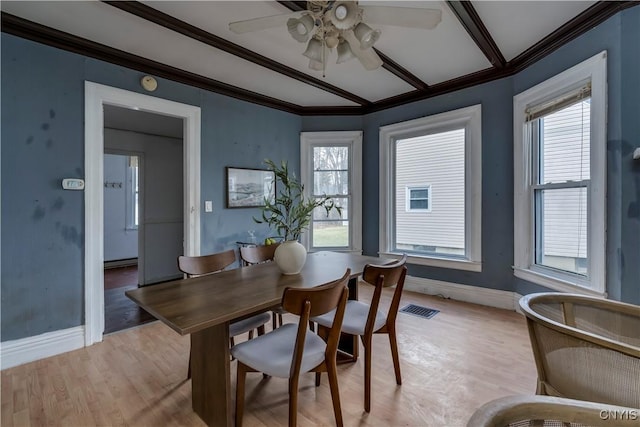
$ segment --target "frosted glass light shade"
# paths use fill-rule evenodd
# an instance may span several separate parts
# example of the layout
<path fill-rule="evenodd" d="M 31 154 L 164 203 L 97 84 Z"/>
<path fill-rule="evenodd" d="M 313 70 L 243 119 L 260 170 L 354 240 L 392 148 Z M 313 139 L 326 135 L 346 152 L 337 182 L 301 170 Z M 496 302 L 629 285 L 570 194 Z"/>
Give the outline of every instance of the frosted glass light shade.
<path fill-rule="evenodd" d="M 328 12 L 328 17 L 330 21 L 337 29 L 342 30 L 353 28 L 359 18 L 359 9 L 355 1 L 336 1 L 333 6 Z"/>
<path fill-rule="evenodd" d="M 287 22 L 288 31 L 293 38 L 299 42 L 303 43 L 306 42 L 311 34 L 314 27 L 314 22 L 313 18 L 309 15 L 302 15 L 299 19 L 295 18 L 290 18 Z"/>
<path fill-rule="evenodd" d="M 315 38 L 310 38 L 307 48 L 303 54 L 306 57 L 310 59 L 315 61 L 322 62 L 323 58 L 322 57 L 323 43 Z"/>
<path fill-rule="evenodd" d="M 317 61 L 312 59 L 312 60 L 309 61 L 309 68 L 316 71 L 323 71 L 324 69 L 323 64 L 321 61 Z"/>
<path fill-rule="evenodd" d="M 341 39 L 337 47 L 337 53 L 338 57 L 336 63 L 338 64 L 349 61 L 349 60 L 354 58 L 355 56 L 349 44 L 345 39 Z"/>
<path fill-rule="evenodd" d="M 382 31 L 378 29 L 374 30 L 366 24 L 361 22 L 355 27 L 354 32 L 355 36 L 360 42 L 360 47 L 363 51 L 373 46 L 378 39 L 379 39 Z"/>

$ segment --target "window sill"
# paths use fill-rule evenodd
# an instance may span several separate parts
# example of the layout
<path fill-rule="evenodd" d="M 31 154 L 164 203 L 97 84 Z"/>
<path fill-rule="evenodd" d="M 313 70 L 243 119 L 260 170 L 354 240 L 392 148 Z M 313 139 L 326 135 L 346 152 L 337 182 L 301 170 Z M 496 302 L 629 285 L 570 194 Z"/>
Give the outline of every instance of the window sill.
<path fill-rule="evenodd" d="M 605 297 L 607 292 L 588 288 L 584 286 L 564 280 L 539 272 L 527 269 L 518 268 L 514 267 L 514 275 L 519 278 L 557 291 L 572 293 L 576 293 L 590 296 Z"/>
<path fill-rule="evenodd" d="M 478 262 L 460 259 L 441 258 L 430 256 L 424 256 L 413 254 L 407 254 L 407 262 L 410 264 L 423 265 L 435 267 L 461 270 L 477 272 L 482 272 L 482 263 Z M 385 256 L 400 259 L 403 255 L 403 253 L 397 252 L 379 252 L 379 256 Z"/>
<path fill-rule="evenodd" d="M 347 253 L 362 254 L 362 249 L 342 248 L 320 247 L 316 247 L 312 248 L 307 248 L 307 252 L 309 253 L 320 252 L 328 251 L 335 252 Z"/>

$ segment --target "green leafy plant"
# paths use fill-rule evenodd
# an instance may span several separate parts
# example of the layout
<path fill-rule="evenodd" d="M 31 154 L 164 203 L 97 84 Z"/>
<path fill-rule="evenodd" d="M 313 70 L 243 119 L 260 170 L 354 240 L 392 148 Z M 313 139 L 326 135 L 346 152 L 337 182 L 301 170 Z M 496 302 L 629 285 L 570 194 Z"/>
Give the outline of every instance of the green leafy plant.
<path fill-rule="evenodd" d="M 274 200 L 266 199 L 260 218 L 253 218 L 256 223 L 265 223 L 277 231 L 278 235 L 285 240 L 299 240 L 301 233 L 309 226 L 314 209 L 321 207 L 325 209 L 327 216 L 334 209 L 342 215 L 342 208 L 336 204 L 332 198 L 325 195 L 314 198 L 304 197 L 304 186 L 296 179 L 295 174 L 289 175 L 288 165 L 286 161 L 282 161 L 280 165 L 276 165 L 271 159 L 264 159 L 268 169 L 275 173 L 276 181 L 282 185 L 276 185 L 276 195 Z"/>

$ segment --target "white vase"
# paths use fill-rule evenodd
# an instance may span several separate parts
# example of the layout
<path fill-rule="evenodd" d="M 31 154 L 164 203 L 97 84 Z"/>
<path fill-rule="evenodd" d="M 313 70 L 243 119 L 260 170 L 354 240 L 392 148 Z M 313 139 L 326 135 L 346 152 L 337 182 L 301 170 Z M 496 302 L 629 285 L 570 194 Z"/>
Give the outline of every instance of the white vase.
<path fill-rule="evenodd" d="M 306 261 L 307 253 L 306 248 L 300 243 L 297 241 L 292 240 L 281 243 L 276 249 L 274 255 L 274 260 L 284 275 L 291 275 L 298 274 L 302 269 Z"/>

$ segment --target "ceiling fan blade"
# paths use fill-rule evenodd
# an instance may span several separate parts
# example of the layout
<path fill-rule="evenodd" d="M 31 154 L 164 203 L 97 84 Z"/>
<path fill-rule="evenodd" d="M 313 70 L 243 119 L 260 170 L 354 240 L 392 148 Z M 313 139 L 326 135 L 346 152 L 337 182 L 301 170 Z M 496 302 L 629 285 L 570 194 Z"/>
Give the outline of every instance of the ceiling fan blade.
<path fill-rule="evenodd" d="M 374 70 L 380 67 L 384 63 L 374 50 L 371 47 L 363 51 L 360 47 L 360 43 L 354 35 L 353 31 L 350 30 L 343 32 L 343 38 L 348 42 L 351 49 L 354 54 L 358 59 L 366 70 Z"/>
<path fill-rule="evenodd" d="M 441 22 L 442 14 L 441 10 L 437 9 L 415 8 L 376 6 L 361 6 L 363 13 L 363 21 L 369 24 L 388 25 L 424 29 L 433 29 Z"/>
<path fill-rule="evenodd" d="M 298 12 L 262 17 L 246 20 L 233 22 L 229 24 L 229 29 L 233 32 L 237 34 L 263 30 L 276 27 L 281 27 L 286 29 L 286 23 L 289 18 L 301 16 L 301 12 Z"/>

